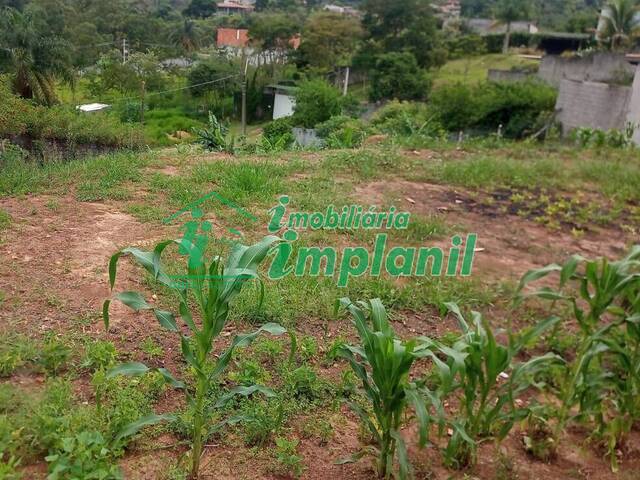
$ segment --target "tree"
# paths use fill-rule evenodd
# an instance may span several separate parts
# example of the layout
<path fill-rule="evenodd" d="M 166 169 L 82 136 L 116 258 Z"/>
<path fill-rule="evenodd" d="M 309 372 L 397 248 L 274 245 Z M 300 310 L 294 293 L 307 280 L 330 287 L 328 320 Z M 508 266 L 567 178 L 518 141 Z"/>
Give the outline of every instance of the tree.
<path fill-rule="evenodd" d="M 0 13 L 0 69 L 10 73 L 13 90 L 16 94 L 24 98 L 34 98 L 45 104 L 50 105 L 57 101 L 54 82 L 57 76 L 72 83 L 73 75 L 70 58 L 68 54 L 69 46 L 57 33 L 47 21 L 47 15 L 38 9 L 28 8 L 23 12 L 10 8 L 5 8 Z"/>
<path fill-rule="evenodd" d="M 507 54 L 510 46 L 511 28 L 512 22 L 519 20 L 526 19 L 528 16 L 528 11 L 526 3 L 522 0 L 500 0 L 496 6 L 495 16 L 506 28 L 503 45 L 503 54 Z"/>
<path fill-rule="evenodd" d="M 443 64 L 446 59 L 446 51 L 443 47 L 441 33 L 429 2 L 422 0 L 365 0 L 363 7 L 364 14 L 363 25 L 366 33 L 367 43 L 361 50 L 361 63 L 372 67 L 375 61 L 375 56 L 379 54 L 402 51 L 409 51 L 414 55 L 420 67 L 427 68 Z"/>
<path fill-rule="evenodd" d="M 212 0 L 191 0 L 190 4 L 183 12 L 183 14 L 190 17 L 201 18 L 206 18 L 211 16 L 216 13 L 217 9 L 217 4 Z"/>
<path fill-rule="evenodd" d="M 90 82 L 89 88 L 93 94 L 97 95 L 113 90 L 123 93 L 138 93 L 140 89 L 144 80 L 147 91 L 151 92 L 161 90 L 166 87 L 166 76 L 159 66 L 159 61 L 156 55 L 152 53 L 132 53 L 128 58 L 127 62 L 123 64 L 120 51 L 114 50 L 108 54 L 102 56 L 97 64 L 97 71 L 88 75 Z"/>
<path fill-rule="evenodd" d="M 184 18 L 170 34 L 169 39 L 172 44 L 181 49 L 188 54 L 200 49 L 201 33 L 196 22 L 188 18 Z"/>
<path fill-rule="evenodd" d="M 228 61 L 222 60 L 212 60 L 208 62 L 200 62 L 190 70 L 187 77 L 187 81 L 192 95 L 198 97 L 202 96 L 206 93 L 213 90 L 220 92 L 223 96 L 230 95 L 237 90 L 238 74 L 239 68 Z M 202 85 L 213 80 L 223 78 L 232 75 L 236 77 L 221 82 Z"/>
<path fill-rule="evenodd" d="M 632 39 L 638 36 L 640 29 L 640 16 L 638 16 L 638 8 L 632 0 L 614 0 L 603 9 L 599 31 L 599 39 L 608 43 L 611 49 L 617 49 L 629 44 Z"/>
<path fill-rule="evenodd" d="M 420 69 L 414 56 L 408 52 L 390 52 L 377 57 L 375 68 L 371 74 L 371 87 L 370 96 L 373 101 L 384 99 L 413 100 L 425 99 L 430 89 L 430 81 L 424 70 Z"/>
<path fill-rule="evenodd" d="M 302 35 L 302 40 L 299 50 L 300 58 L 308 65 L 330 71 L 340 66 L 349 65 L 352 56 L 363 33 L 360 23 L 355 18 L 329 12 L 316 12 L 307 19 Z"/>

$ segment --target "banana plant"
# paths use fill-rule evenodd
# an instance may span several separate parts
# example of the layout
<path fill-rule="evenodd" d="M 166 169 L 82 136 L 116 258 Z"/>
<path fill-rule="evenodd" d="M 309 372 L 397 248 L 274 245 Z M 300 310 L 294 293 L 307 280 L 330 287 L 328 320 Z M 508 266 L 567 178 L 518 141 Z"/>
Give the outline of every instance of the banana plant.
<path fill-rule="evenodd" d="M 228 320 L 231 302 L 240 292 L 243 285 L 249 280 L 258 280 L 260 288 L 259 302 L 262 302 L 264 290 L 257 271 L 272 246 L 281 240 L 277 236 L 268 236 L 250 247 L 235 242 L 226 261 L 217 256 L 208 260 L 205 255 L 207 240 L 192 242 L 186 238 L 159 242 L 152 251 L 143 251 L 136 248 L 126 248 L 113 255 L 109 262 L 109 281 L 112 290 L 115 284 L 118 259 L 123 256 L 130 256 L 162 285 L 177 294 L 177 315 L 149 304 L 139 292 L 126 291 L 115 294 L 114 299 L 137 311 L 151 311 L 162 327 L 174 333 L 179 339 L 182 355 L 195 374 L 195 391 L 191 392 L 184 382 L 176 380 L 165 368 L 156 369 L 171 386 L 184 390 L 193 412 L 192 437 L 191 478 L 197 478 L 202 451 L 208 411 L 204 408 L 206 397 L 228 365 L 236 348 L 246 346 L 263 332 L 278 335 L 285 333 L 285 329 L 278 324 L 268 323 L 252 333 L 236 335 L 227 349 L 218 355 L 217 361 L 212 359 L 213 344 L 224 328 Z M 170 244 L 180 244 L 180 252 L 187 255 L 186 275 L 178 277 L 169 275 L 162 262 L 162 253 Z M 213 406 L 220 407 L 234 395 L 251 395 L 255 393 L 274 395 L 267 387 L 254 385 L 237 387 L 221 398 Z M 172 415 L 152 415 L 127 426 L 120 434 L 120 438 L 132 435 L 146 425 L 172 419 Z M 142 375 L 152 369 L 139 362 L 129 362 L 111 370 L 107 375 Z M 103 306 L 104 327 L 109 328 L 109 307 L 112 299 L 107 299 Z M 177 318 L 181 319 L 185 326 L 178 324 Z"/>
<path fill-rule="evenodd" d="M 617 470 L 618 466 L 615 451 L 636 420 L 640 419 L 640 308 L 640 245 L 636 245 L 620 260 L 610 261 L 605 258 L 588 260 L 578 255 L 571 256 L 563 265 L 553 264 L 526 273 L 521 280 L 518 291 L 518 300 L 532 296 L 555 302 L 567 302 L 572 308 L 573 316 L 579 328 L 579 339 L 575 357 L 567 371 L 561 386 L 560 397 L 561 404 L 553 436 L 558 439 L 568 422 L 574 419 L 592 418 L 596 425 L 596 434 L 605 439 L 613 471 Z M 526 295 L 522 292 L 528 285 L 553 273 L 559 273 L 558 288 L 542 287 Z M 572 409 L 577 406 L 577 415 L 571 416 Z"/>
<path fill-rule="evenodd" d="M 350 402 L 351 407 L 371 434 L 377 446 L 363 449 L 348 459 L 337 461 L 343 463 L 355 461 L 368 454 L 377 456 L 377 470 L 379 477 L 389 479 L 394 471 L 395 460 L 397 460 L 399 479 L 405 479 L 412 473 L 405 442 L 399 430 L 409 406 L 413 407 L 419 426 L 419 443 L 421 447 L 426 445 L 431 418 L 429 412 L 430 404 L 438 404 L 438 400 L 424 385 L 410 380 L 411 368 L 415 360 L 430 355 L 429 343 L 414 339 L 407 341 L 402 341 L 397 338 L 389 323 L 385 309 L 380 299 L 375 299 L 353 303 L 347 298 L 342 298 L 336 305 L 337 309 L 341 305 L 351 313 L 353 322 L 361 341 L 361 346 L 344 345 L 337 354 L 348 361 L 355 374 L 362 381 L 363 392 L 369 403 L 367 410 L 355 402 Z"/>
<path fill-rule="evenodd" d="M 524 346 L 529 344 L 536 338 L 559 321 L 556 316 L 542 322 L 518 337 L 510 335 L 508 344 L 501 344 L 487 321 L 477 312 L 471 312 L 472 320 L 470 325 L 455 303 L 445 303 L 446 308 L 456 317 L 462 333 L 451 349 L 460 352 L 458 356 L 449 353 L 446 368 L 436 362 L 439 383 L 446 386 L 448 395 L 460 390 L 460 410 L 458 414 L 446 420 L 452 431 L 444 452 L 445 464 L 458 468 L 474 463 L 478 443 L 490 438 L 501 442 L 516 423 L 528 415 L 528 408 L 517 405 L 518 396 L 531 386 L 536 375 L 552 363 L 562 361 L 559 357 L 551 353 L 532 358 L 524 362 L 517 362 L 516 358 Z"/>

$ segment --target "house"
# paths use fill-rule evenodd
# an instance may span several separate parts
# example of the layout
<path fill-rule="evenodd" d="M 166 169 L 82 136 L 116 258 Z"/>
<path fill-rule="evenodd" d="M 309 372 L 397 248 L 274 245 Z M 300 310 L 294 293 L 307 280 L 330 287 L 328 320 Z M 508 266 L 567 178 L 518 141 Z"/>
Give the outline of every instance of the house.
<path fill-rule="evenodd" d="M 431 4 L 431 6 L 436 13 L 437 16 L 443 19 L 448 21 L 460 18 L 461 10 L 461 5 L 460 0 L 446 0 L 442 3 L 438 4 Z"/>
<path fill-rule="evenodd" d="M 506 33 L 506 24 L 494 19 L 471 18 L 465 22 L 469 29 L 482 36 L 500 34 Z M 538 28 L 533 22 L 527 21 L 516 21 L 511 23 L 511 33 L 526 33 L 533 34 L 538 32 Z"/>
<path fill-rule="evenodd" d="M 341 14 L 341 15 L 358 17 L 360 16 L 360 12 L 352 7 L 336 5 L 332 4 L 328 4 L 323 7 L 323 10 L 333 13 Z"/>
<path fill-rule="evenodd" d="M 231 0 L 226 0 L 222 2 L 217 4 L 217 9 L 219 14 L 224 14 L 228 15 L 235 14 L 240 14 L 242 15 L 253 12 L 256 8 L 252 5 L 243 3 Z"/>
<path fill-rule="evenodd" d="M 249 43 L 249 32 L 247 29 L 229 28 L 218 28 L 217 31 L 216 46 L 219 48 L 246 48 Z"/>

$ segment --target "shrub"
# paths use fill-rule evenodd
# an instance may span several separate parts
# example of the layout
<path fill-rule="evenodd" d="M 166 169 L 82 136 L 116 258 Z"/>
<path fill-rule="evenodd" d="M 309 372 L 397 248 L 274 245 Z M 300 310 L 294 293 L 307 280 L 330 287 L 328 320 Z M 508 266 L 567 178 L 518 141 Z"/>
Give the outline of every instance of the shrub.
<path fill-rule="evenodd" d="M 302 82 L 297 89 L 295 96 L 296 103 L 293 118 L 293 124 L 307 128 L 313 128 L 318 124 L 323 122 L 334 116 L 341 114 L 344 101 L 339 91 L 323 79 L 313 79 Z"/>
<path fill-rule="evenodd" d="M 538 125 L 539 118 L 545 113 L 552 112 L 555 106 L 556 90 L 534 79 L 522 82 L 486 82 L 472 86 L 461 84 L 446 85 L 434 91 L 430 99 L 430 107 L 438 116 L 444 127 L 451 132 L 471 128 L 475 128 L 482 131 L 495 131 L 502 125 L 504 136 L 511 138 L 520 138 L 533 132 Z"/>
<path fill-rule="evenodd" d="M 380 110 L 373 119 L 371 123 L 377 130 L 383 133 L 395 136 L 417 136 L 435 138 L 440 138 L 445 134 L 442 126 L 436 117 L 436 115 L 428 110 L 425 104 L 414 102 L 405 102 L 391 101 Z"/>
<path fill-rule="evenodd" d="M 317 125 L 316 127 L 318 135 L 325 140 L 326 144 L 331 148 L 353 148 L 361 145 L 367 135 L 367 129 L 365 125 L 361 120 L 352 118 L 344 115 L 335 116 L 324 122 Z"/>
<path fill-rule="evenodd" d="M 265 125 L 263 129 L 263 137 L 268 140 L 270 144 L 282 144 L 285 149 L 291 146 L 295 140 L 292 131 L 292 119 L 289 117 L 284 117 L 272 121 Z"/>
<path fill-rule="evenodd" d="M 432 84 L 425 70 L 420 68 L 415 57 L 410 52 L 390 52 L 377 57 L 374 69 L 371 73 L 371 82 L 370 99 L 376 101 L 384 99 L 415 100 L 426 98 Z"/>

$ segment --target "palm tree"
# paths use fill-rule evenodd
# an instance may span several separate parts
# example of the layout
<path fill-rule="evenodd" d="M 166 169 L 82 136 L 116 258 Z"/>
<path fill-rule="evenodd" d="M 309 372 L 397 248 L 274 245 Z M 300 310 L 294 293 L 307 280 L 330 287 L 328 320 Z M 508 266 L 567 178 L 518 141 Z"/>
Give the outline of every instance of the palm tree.
<path fill-rule="evenodd" d="M 528 15 L 527 5 L 521 0 L 500 0 L 496 6 L 495 16 L 498 21 L 506 26 L 505 35 L 503 45 L 503 53 L 507 55 L 510 46 L 511 30 L 511 26 L 512 22 L 523 19 L 527 19 Z"/>
<path fill-rule="evenodd" d="M 50 105 L 56 103 L 55 82 L 56 77 L 72 82 L 73 76 L 68 50 L 68 45 L 59 37 L 41 34 L 32 14 L 28 11 L 22 13 L 12 8 L 6 8 L 0 11 L 0 70 L 7 72 L 11 75 L 11 80 L 14 93 L 24 98 L 35 99 L 45 104 Z"/>
<path fill-rule="evenodd" d="M 608 42 L 611 49 L 616 49 L 628 44 L 632 38 L 637 37 L 640 30 L 640 17 L 638 14 L 638 8 L 632 0 L 613 0 L 610 4 L 603 8 L 601 16 L 601 22 L 599 26 L 599 38 L 603 41 Z"/>
<path fill-rule="evenodd" d="M 196 22 L 184 17 L 182 22 L 170 35 L 170 41 L 177 47 L 181 48 L 185 53 L 190 53 L 200 49 L 201 33 Z"/>

